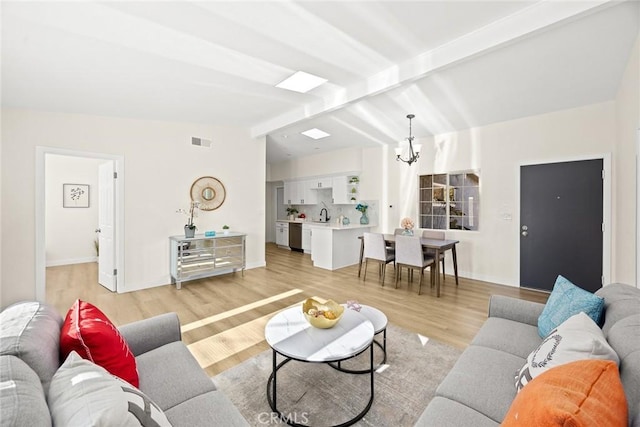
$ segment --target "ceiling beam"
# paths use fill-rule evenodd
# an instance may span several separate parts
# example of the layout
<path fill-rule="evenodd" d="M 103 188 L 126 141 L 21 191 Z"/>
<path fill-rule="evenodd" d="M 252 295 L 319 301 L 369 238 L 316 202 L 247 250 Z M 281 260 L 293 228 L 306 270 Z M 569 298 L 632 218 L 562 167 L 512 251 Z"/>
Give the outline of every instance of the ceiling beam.
<path fill-rule="evenodd" d="M 424 77 L 443 68 L 472 57 L 483 54 L 555 25 L 620 2 L 613 0 L 572 1 L 554 0 L 543 0 L 517 12 L 415 57 L 410 60 L 386 69 L 357 84 L 343 88 L 339 88 L 330 95 L 292 110 L 251 127 L 251 137 L 259 137 L 310 118 L 339 109 L 368 97 L 383 93 L 404 84 Z"/>

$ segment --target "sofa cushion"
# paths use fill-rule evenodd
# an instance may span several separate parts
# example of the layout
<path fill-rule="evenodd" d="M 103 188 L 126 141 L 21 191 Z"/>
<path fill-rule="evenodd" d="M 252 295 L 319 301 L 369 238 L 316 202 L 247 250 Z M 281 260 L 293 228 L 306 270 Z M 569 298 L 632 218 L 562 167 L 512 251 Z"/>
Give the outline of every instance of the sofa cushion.
<path fill-rule="evenodd" d="M 215 390 L 194 397 L 166 411 L 166 414 L 173 427 L 213 426 L 236 427 L 248 427 L 249 425 L 234 405 L 222 392 Z M 269 425 L 271 413 L 268 409 L 261 414 L 264 414 L 261 423 L 258 419 L 254 425 Z"/>
<path fill-rule="evenodd" d="M 470 345 L 462 354 L 454 366 L 436 390 L 436 395 L 456 401 L 475 410 L 497 422 L 502 420 L 517 393 L 513 383 L 513 375 L 524 363 L 526 359 L 497 350 L 485 347 Z"/>
<path fill-rule="evenodd" d="M 51 426 L 51 419 L 41 382 L 37 374 L 23 360 L 11 355 L 2 355 L 0 359 L 0 406 L 2 413 L 0 420 L 0 426 Z"/>
<path fill-rule="evenodd" d="M 415 427 L 458 427 L 462 426 L 485 427 L 497 427 L 499 423 L 472 409 L 458 402 L 442 397 L 436 396 L 431 401 L 414 426 Z"/>
<path fill-rule="evenodd" d="M 617 366 L 614 362 L 602 360 L 581 360 L 556 367 L 545 372 L 530 382 L 515 399 L 502 424 L 503 427 L 518 426 L 591 426 L 628 427 L 627 405 Z"/>
<path fill-rule="evenodd" d="M 630 419 L 638 421 L 638 427 L 640 427 L 640 314 L 629 316 L 615 323 L 611 328 L 608 335 L 608 342 L 616 351 L 620 359 L 620 374 L 626 393 L 630 414 Z"/>
<path fill-rule="evenodd" d="M 150 426 L 158 427 L 171 425 L 160 408 L 139 390 L 130 384 L 111 374 L 103 368 L 81 357 L 76 352 L 71 352 L 66 360 L 53 377 L 49 395 L 49 403 L 54 425 L 63 426 Z"/>
<path fill-rule="evenodd" d="M 13 355 L 23 360 L 40 378 L 45 394 L 48 390 L 50 381 L 60 364 L 59 355 L 59 344 L 60 330 L 63 320 L 54 308 L 46 304 L 38 302 L 21 302 L 8 307 L 0 313 L 0 355 Z"/>
<path fill-rule="evenodd" d="M 602 326 L 603 331 L 608 340 L 609 331 L 617 321 L 632 315 L 640 314 L 640 289 L 628 285 L 616 283 L 605 286 L 597 291 L 596 294 L 604 299 L 604 322 Z"/>
<path fill-rule="evenodd" d="M 584 312 L 580 312 L 565 321 L 553 331 L 549 335 L 528 357 L 524 365 L 516 376 L 516 389 L 519 391 L 535 377 L 552 368 L 560 365 L 578 360 L 591 359 L 611 360 L 619 364 L 618 356 L 605 339 L 600 328 Z"/>
<path fill-rule="evenodd" d="M 165 411 L 198 395 L 215 390 L 214 382 L 208 377 L 185 345 L 181 341 L 167 344 L 154 350 L 144 353 L 136 358 L 139 373 L 140 389 L 146 393 Z"/>
<path fill-rule="evenodd" d="M 139 382 L 135 359 L 126 342 L 117 329 L 104 313 L 92 304 L 78 299 L 68 311 L 60 335 L 60 342 L 61 354 L 64 359 L 73 351 L 77 352 L 80 356 L 103 367 L 112 374 L 117 376 L 138 388 Z"/>
<path fill-rule="evenodd" d="M 580 312 L 584 312 L 598 324 L 600 324 L 604 307 L 604 299 L 575 285 L 559 274 L 552 291 L 538 320 L 538 328 L 540 337 L 544 337 L 548 336 L 550 332 L 570 317 Z"/>
<path fill-rule="evenodd" d="M 538 334 L 538 330 L 536 326 L 496 317 L 490 317 L 485 322 L 473 339 L 472 344 L 491 348 L 509 353 L 522 358 L 526 358 L 540 343 L 541 339 Z M 509 340 L 504 338 L 509 336 Z"/>

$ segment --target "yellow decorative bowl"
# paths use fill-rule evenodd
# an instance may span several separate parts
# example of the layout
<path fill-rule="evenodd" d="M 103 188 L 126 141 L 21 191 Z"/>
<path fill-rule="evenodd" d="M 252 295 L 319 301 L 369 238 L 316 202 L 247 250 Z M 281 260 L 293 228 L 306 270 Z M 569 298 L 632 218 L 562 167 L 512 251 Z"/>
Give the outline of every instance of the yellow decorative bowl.
<path fill-rule="evenodd" d="M 333 327 L 338 323 L 343 314 L 345 307 L 331 300 L 322 303 L 312 298 L 308 298 L 303 304 L 302 309 L 304 316 L 311 325 L 317 328 L 326 329 Z"/>

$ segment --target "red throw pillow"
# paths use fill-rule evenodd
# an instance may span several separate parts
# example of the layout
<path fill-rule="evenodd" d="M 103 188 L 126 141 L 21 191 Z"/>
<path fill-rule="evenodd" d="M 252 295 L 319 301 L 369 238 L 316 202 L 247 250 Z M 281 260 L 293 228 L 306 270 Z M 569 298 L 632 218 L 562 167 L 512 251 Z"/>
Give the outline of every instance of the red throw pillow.
<path fill-rule="evenodd" d="M 515 398 L 501 426 L 506 427 L 522 426 L 551 427 L 628 427 L 628 411 L 626 397 L 620 378 L 617 365 L 613 361 L 589 359 L 577 361 L 554 367 L 536 377 L 526 385 Z"/>
<path fill-rule="evenodd" d="M 139 387 L 139 380 L 135 358 L 128 345 L 115 326 L 98 308 L 89 303 L 78 299 L 70 309 L 67 314 L 61 330 L 60 345 L 62 360 L 65 360 L 71 351 L 76 351 L 81 357 L 101 366 L 112 374 L 128 382 L 135 387 Z"/>

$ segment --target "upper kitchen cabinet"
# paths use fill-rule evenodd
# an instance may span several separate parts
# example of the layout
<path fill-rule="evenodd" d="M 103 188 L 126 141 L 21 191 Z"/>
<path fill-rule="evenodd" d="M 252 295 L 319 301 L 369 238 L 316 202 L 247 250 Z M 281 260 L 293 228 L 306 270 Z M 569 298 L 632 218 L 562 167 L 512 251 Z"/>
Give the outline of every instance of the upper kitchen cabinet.
<path fill-rule="evenodd" d="M 311 180 L 309 181 L 303 181 L 304 193 L 304 200 L 303 204 L 318 204 L 318 188 L 316 185 L 319 183 L 315 180 Z"/>
<path fill-rule="evenodd" d="M 317 184 L 317 180 L 309 180 L 305 181 L 293 181 L 284 183 L 284 203 L 290 205 L 295 205 L 316 204 L 318 199 L 316 188 L 313 186 Z"/>
<path fill-rule="evenodd" d="M 333 204 L 354 204 L 359 202 L 359 177 L 355 175 L 347 175 L 345 176 L 337 176 L 333 178 L 332 188 L 333 194 Z"/>
<path fill-rule="evenodd" d="M 315 189 L 323 189 L 332 188 L 333 182 L 332 178 L 330 177 L 322 177 L 320 178 L 314 179 L 309 181 L 310 187 L 310 188 Z"/>

